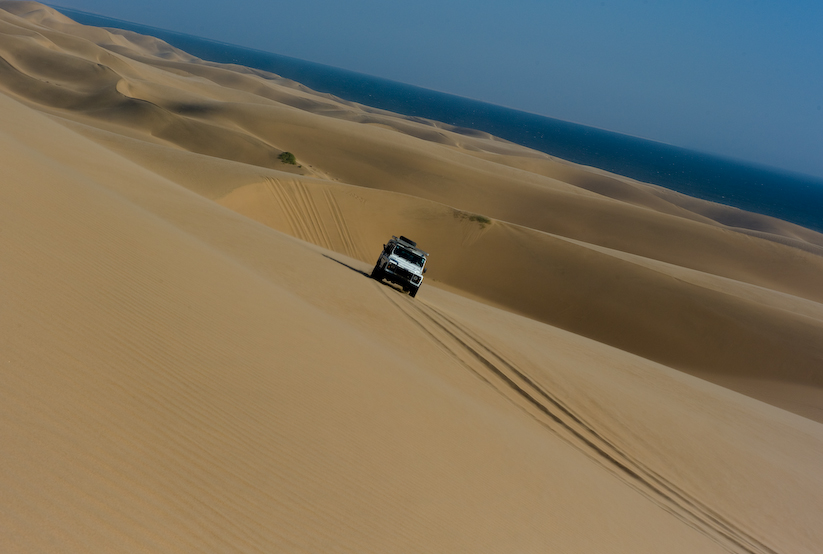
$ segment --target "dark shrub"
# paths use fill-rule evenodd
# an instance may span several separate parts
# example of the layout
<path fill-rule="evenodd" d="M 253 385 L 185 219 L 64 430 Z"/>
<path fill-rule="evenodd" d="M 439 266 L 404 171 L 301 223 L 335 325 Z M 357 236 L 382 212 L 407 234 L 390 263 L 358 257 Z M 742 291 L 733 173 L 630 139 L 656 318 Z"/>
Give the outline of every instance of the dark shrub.
<path fill-rule="evenodd" d="M 281 162 L 293 165 L 296 165 L 296 157 L 291 152 L 285 151 L 278 156 L 278 158 Z"/>

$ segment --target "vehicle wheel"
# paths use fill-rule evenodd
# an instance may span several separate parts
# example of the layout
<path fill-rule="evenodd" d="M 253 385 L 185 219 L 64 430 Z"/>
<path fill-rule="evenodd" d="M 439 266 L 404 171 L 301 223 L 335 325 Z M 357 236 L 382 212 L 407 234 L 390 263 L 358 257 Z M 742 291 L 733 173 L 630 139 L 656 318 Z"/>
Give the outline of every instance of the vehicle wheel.
<path fill-rule="evenodd" d="M 410 297 L 414 298 L 416 295 L 419 289 L 419 287 L 410 287 L 409 292 Z"/>
<path fill-rule="evenodd" d="M 382 269 L 380 269 L 379 265 L 376 265 L 372 271 L 371 274 L 371 278 L 372 278 L 379 281 L 383 279 L 383 273 Z"/>

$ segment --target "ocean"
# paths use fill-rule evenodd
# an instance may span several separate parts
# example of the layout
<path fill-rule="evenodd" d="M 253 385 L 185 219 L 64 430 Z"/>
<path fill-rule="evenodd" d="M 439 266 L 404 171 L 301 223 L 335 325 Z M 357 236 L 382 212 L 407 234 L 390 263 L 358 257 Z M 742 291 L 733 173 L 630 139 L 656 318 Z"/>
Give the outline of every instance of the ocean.
<path fill-rule="evenodd" d="M 823 179 L 760 166 L 482 102 L 315 63 L 59 7 L 51 6 L 82 24 L 123 29 L 157 37 L 182 50 L 208 61 L 237 64 L 270 72 L 301 83 L 315 90 L 332 94 L 343 99 L 407 115 L 431 119 L 458 126 L 487 132 L 504 139 L 561 158 L 658 185 L 692 196 L 789 221 L 823 233 Z"/>

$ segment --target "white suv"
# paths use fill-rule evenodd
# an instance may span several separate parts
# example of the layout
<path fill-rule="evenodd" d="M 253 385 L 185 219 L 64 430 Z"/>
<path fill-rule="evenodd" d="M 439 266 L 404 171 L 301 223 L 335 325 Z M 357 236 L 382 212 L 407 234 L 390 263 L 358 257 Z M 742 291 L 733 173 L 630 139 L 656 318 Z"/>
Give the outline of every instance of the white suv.
<path fill-rule="evenodd" d="M 428 257 L 428 253 L 418 249 L 416 243 L 405 237 L 393 237 L 384 247 L 370 277 L 379 281 L 384 279 L 399 285 L 412 297 L 416 296 L 423 279 L 423 275 L 426 271 L 425 265 Z"/>

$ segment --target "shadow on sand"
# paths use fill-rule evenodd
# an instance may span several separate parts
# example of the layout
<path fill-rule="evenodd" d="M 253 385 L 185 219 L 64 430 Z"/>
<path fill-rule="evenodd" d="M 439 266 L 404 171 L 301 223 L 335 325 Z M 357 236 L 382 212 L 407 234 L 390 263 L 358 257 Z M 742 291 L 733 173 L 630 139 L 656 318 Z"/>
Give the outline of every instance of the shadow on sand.
<path fill-rule="evenodd" d="M 370 278 L 370 273 L 361 270 L 354 267 L 350 265 L 325 254 L 323 254 L 324 257 L 341 265 L 357 273 Z"/>
<path fill-rule="evenodd" d="M 328 255 L 323 254 L 324 257 L 341 265 L 359 274 L 371 279 L 370 273 L 356 268 L 346 263 L 336 259 Z M 383 281 L 379 281 L 382 285 L 393 289 L 401 293 L 406 294 L 406 292 L 399 286 L 389 282 Z"/>

